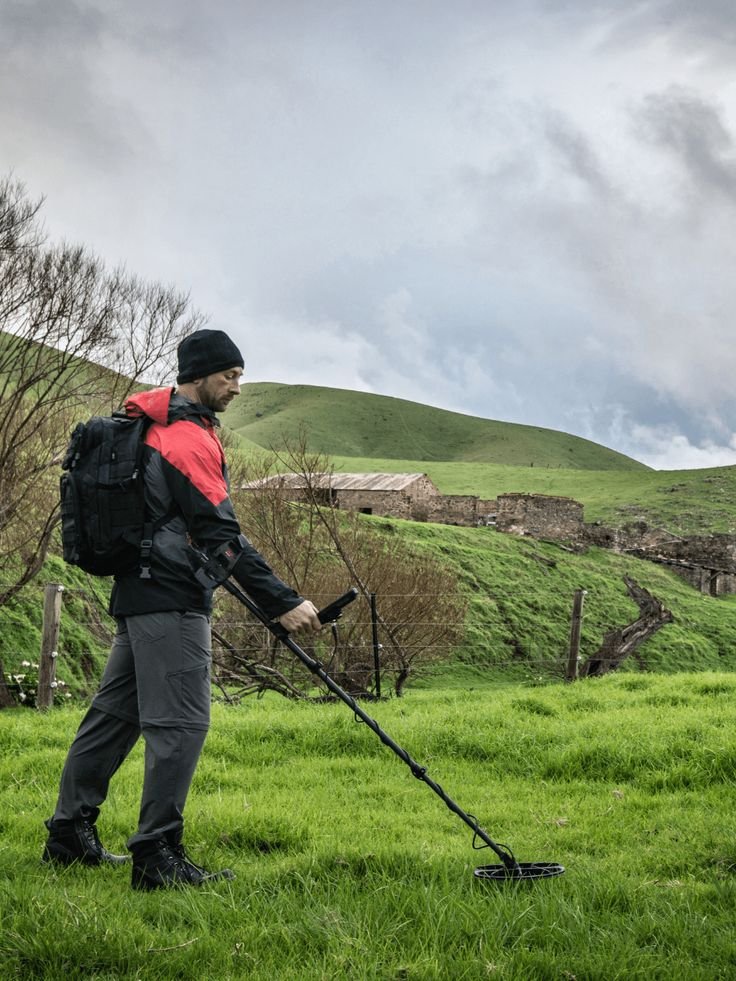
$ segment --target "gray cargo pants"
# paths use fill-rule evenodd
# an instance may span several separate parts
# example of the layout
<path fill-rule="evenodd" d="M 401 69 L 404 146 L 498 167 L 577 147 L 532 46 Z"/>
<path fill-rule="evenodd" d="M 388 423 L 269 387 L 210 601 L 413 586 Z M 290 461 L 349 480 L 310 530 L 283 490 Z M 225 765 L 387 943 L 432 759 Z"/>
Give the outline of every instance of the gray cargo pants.
<path fill-rule="evenodd" d="M 145 841 L 164 837 L 179 841 L 183 830 L 183 809 L 209 725 L 211 637 L 209 618 L 203 614 L 172 611 L 120 618 L 110 654 L 100 686 L 70 748 L 62 774 L 54 820 L 70 820 L 85 816 L 93 820 L 106 797 L 110 780 L 142 734 L 145 742 L 145 767 L 138 829 L 128 842 L 129 849 Z"/>

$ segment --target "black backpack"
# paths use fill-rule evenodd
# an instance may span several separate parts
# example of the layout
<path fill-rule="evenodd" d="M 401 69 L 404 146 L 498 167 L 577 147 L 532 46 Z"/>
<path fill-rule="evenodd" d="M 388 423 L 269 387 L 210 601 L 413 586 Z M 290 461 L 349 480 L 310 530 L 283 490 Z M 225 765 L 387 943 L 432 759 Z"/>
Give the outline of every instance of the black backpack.
<path fill-rule="evenodd" d="M 150 556 L 153 534 L 163 522 L 151 522 L 146 513 L 143 485 L 142 458 L 145 434 L 152 420 L 146 416 L 131 417 L 122 412 L 117 412 L 108 417 L 93 417 L 86 423 L 79 423 L 73 431 L 62 465 L 64 472 L 60 479 L 62 544 L 64 560 L 95 576 L 104 576 L 131 572 L 139 568 L 141 578 L 150 578 Z"/>

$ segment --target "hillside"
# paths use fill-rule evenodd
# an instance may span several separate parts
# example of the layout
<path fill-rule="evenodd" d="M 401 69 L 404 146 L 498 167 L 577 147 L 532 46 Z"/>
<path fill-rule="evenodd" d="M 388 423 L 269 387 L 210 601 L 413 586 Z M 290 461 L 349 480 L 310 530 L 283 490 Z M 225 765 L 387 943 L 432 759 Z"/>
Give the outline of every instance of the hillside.
<path fill-rule="evenodd" d="M 606 471 L 647 471 L 643 464 L 591 441 L 553 430 L 479 418 L 390 397 L 323 387 L 260 382 L 243 384 L 240 398 L 229 407 L 223 422 L 242 437 L 265 448 L 283 443 L 284 437 L 294 438 L 302 426 L 306 427 L 310 450 L 334 456 L 379 458 L 399 460 L 490 463 L 496 465 Z"/>
<path fill-rule="evenodd" d="M 327 453 L 338 470 L 426 471 L 443 493 L 492 497 L 505 492 L 532 492 L 573 497 L 585 504 L 586 520 L 618 525 L 640 518 L 682 534 L 734 531 L 736 508 L 736 468 L 673 472 L 656 472 L 594 443 L 553 431 L 479 419 L 398 400 L 337 390 L 263 383 L 244 385 L 242 399 L 232 405 L 224 420 L 243 449 L 266 447 L 286 432 L 295 435 L 301 422 L 307 423 L 316 446 Z M 435 525 L 386 521 L 386 530 L 435 553 L 459 569 L 472 603 L 469 640 L 459 656 L 466 665 L 492 665 L 495 677 L 519 673 L 531 680 L 535 662 L 563 658 L 569 631 L 569 607 L 574 589 L 581 585 L 589 591 L 583 637 L 583 653 L 589 653 L 611 626 L 622 624 L 636 612 L 625 594 L 622 578 L 625 571 L 657 594 L 674 610 L 676 621 L 647 644 L 646 661 L 655 670 L 734 669 L 731 641 L 736 623 L 736 598 L 705 598 L 657 566 L 593 549 L 585 555 L 571 555 L 550 545 L 501 535 L 488 529 L 459 529 Z M 52 557 L 38 582 L 28 588 L 28 616 L 21 596 L 6 623 L 0 655 L 10 669 L 37 648 L 40 626 L 38 594 L 45 580 L 65 582 L 69 596 L 80 587 L 67 566 Z M 63 628 L 63 645 L 81 670 L 82 652 L 95 650 L 94 662 L 105 653 L 91 640 L 73 632 L 85 618 L 74 613 Z M 70 673 L 79 684 L 83 672 L 74 669 Z M 399 456 L 409 448 L 422 454 Z"/>
<path fill-rule="evenodd" d="M 388 534 L 401 536 L 409 546 L 425 549 L 456 569 L 469 602 L 466 639 L 450 664 L 439 667 L 439 683 L 446 686 L 455 672 L 459 684 L 480 684 L 513 677 L 533 683 L 563 675 L 569 644 L 572 597 L 578 587 L 586 590 L 581 639 L 581 660 L 597 651 L 606 632 L 636 620 L 640 611 L 628 596 L 623 577 L 628 575 L 660 599 L 675 618 L 642 646 L 638 656 L 624 661 L 624 670 L 665 672 L 688 670 L 735 671 L 736 596 L 715 598 L 703 595 L 661 565 L 592 547 L 583 554 L 573 554 L 553 544 L 502 534 L 487 528 L 462 528 L 380 518 L 366 518 Z"/>
<path fill-rule="evenodd" d="M 573 593 L 579 588 L 587 590 L 581 636 L 581 656 L 583 661 L 598 649 L 606 632 L 636 619 L 639 610 L 628 597 L 623 579 L 627 574 L 662 600 L 674 615 L 674 622 L 663 628 L 640 649 L 640 658 L 631 658 L 623 664 L 626 671 L 736 671 L 736 596 L 715 598 L 702 595 L 664 567 L 643 560 L 595 548 L 576 555 L 554 544 L 502 534 L 490 528 L 463 528 L 366 516 L 362 519 L 384 534 L 399 537 L 410 548 L 428 552 L 455 569 L 469 604 L 464 641 L 455 649 L 440 652 L 448 658 L 409 682 L 443 688 L 496 685 L 518 680 L 534 686 L 563 676 L 568 651 Z M 44 582 L 64 583 L 58 672 L 76 694 L 86 692 L 98 676 L 108 650 L 110 621 L 102 615 L 110 580 L 93 580 L 52 556 L 38 581 L 26 587 L 10 608 L 2 610 L 3 630 L 0 634 L 0 657 L 9 673 L 20 671 L 23 659 L 35 660 L 40 647 Z M 359 600 L 345 612 L 345 622 L 369 616 L 364 600 Z M 333 641 L 326 633 L 317 643 L 316 653 L 329 661 Z M 279 573 L 285 572 L 264 549 Z M 234 625 L 222 624 L 226 637 Z"/>

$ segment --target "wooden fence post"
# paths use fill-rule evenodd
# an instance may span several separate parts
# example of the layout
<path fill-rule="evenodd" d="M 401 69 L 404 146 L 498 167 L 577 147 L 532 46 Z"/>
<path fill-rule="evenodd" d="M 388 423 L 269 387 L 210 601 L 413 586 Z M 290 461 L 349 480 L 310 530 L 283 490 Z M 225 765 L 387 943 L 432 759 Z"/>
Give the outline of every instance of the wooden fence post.
<path fill-rule="evenodd" d="M 57 649 L 60 625 L 62 594 L 64 587 L 59 584 L 47 584 L 44 591 L 43 626 L 42 640 L 39 664 L 38 687 L 36 703 L 38 709 L 46 709 L 52 707 L 55 686 L 56 661 L 58 654 Z"/>
<path fill-rule="evenodd" d="M 15 705 L 15 701 L 10 693 L 8 689 L 2 660 L 0 660 L 0 709 L 11 707 Z"/>
<path fill-rule="evenodd" d="M 581 628 L 584 600 L 587 591 L 578 588 L 574 593 L 570 635 L 570 643 L 568 659 L 565 677 L 567 681 L 577 680 L 578 672 Z"/>
<path fill-rule="evenodd" d="M 375 693 L 376 697 L 380 699 L 381 695 L 381 674 L 380 653 L 382 646 L 378 640 L 378 622 L 376 600 L 376 594 L 371 592 L 370 597 L 371 618 L 372 626 L 372 641 L 374 661 L 374 677 Z"/>

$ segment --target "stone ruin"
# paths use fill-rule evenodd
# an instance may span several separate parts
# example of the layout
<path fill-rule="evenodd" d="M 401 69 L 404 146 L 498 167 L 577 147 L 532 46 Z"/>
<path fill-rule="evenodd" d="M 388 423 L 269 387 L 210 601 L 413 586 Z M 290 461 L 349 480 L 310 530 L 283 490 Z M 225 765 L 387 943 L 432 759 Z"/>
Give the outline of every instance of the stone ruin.
<path fill-rule="evenodd" d="M 536 494 L 506 493 L 498 496 L 495 526 L 498 530 L 506 533 L 528 535 L 535 538 L 544 538 L 556 541 L 579 541 L 584 534 L 583 505 L 571 498 Z"/>
<path fill-rule="evenodd" d="M 633 555 L 665 565 L 700 591 L 713 596 L 736 593 L 736 536 L 718 535 L 683 538 L 641 521 L 631 521 L 619 528 L 609 528 L 599 522 L 585 524 L 583 504 L 571 498 L 541 494 L 505 493 L 490 501 L 473 495 L 443 495 L 426 474 L 333 474 L 313 474 L 324 496 L 324 503 L 343 509 L 382 516 L 462 526 L 491 526 L 506 534 L 523 535 L 559 543 L 581 551 L 591 545 Z M 300 499 L 305 492 L 298 476 L 291 474 L 269 478 L 268 482 L 291 499 Z M 262 482 L 257 482 L 242 489 L 254 489 Z"/>

